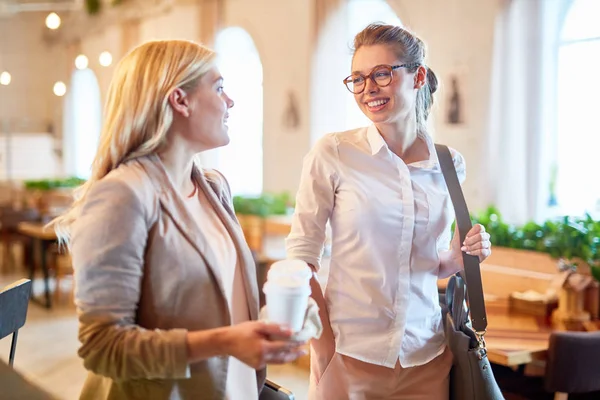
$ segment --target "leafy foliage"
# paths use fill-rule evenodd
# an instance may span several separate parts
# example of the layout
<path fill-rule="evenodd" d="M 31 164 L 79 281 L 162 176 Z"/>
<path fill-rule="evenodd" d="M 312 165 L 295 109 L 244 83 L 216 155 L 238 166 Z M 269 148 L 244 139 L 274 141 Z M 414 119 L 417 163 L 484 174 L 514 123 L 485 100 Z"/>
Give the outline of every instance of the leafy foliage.
<path fill-rule="evenodd" d="M 567 216 L 547 221 L 540 225 L 534 222 L 529 222 L 519 227 L 503 222 L 501 214 L 495 207 L 491 206 L 482 212 L 472 216 L 473 222 L 482 224 L 491 235 L 494 246 L 498 246 L 543 252 L 549 254 L 555 258 L 560 258 L 572 262 L 579 259 L 589 264 L 596 279 L 600 282 L 600 221 L 596 221 L 589 215 L 582 217 L 571 217 Z"/>
<path fill-rule="evenodd" d="M 72 188 L 77 187 L 83 184 L 85 180 L 80 178 L 74 177 L 71 177 L 63 179 L 54 179 L 32 180 L 28 180 L 24 181 L 25 188 L 29 190 L 40 190 L 44 191 L 61 188 Z"/>
<path fill-rule="evenodd" d="M 85 0 L 85 7 L 87 12 L 91 15 L 95 15 L 97 14 L 101 11 L 102 7 L 102 0 Z M 110 3 L 111 6 L 116 6 L 122 3 L 124 1 L 122 0 L 111 0 Z"/>
<path fill-rule="evenodd" d="M 266 217 L 270 215 L 285 215 L 289 213 L 291 208 L 294 206 L 292 198 L 289 192 L 283 192 L 278 194 L 266 193 L 256 197 L 234 196 L 233 202 L 236 213 L 246 215 L 255 215 L 263 217 Z"/>

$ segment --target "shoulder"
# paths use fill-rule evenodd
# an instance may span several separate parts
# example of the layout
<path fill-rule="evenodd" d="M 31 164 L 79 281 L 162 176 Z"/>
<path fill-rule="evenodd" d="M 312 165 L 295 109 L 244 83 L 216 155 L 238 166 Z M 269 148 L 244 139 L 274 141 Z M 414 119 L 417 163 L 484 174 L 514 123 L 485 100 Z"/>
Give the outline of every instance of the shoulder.
<path fill-rule="evenodd" d="M 354 144 L 364 142 L 366 135 L 367 128 L 359 128 L 340 132 L 333 132 L 326 134 L 318 140 L 312 148 L 311 153 L 327 156 L 338 156 L 340 147 L 349 144 Z"/>
<path fill-rule="evenodd" d="M 454 163 L 455 167 L 459 167 L 463 168 L 466 166 L 466 162 L 463 155 L 457 150 L 451 147 L 449 147 L 450 152 Z"/>
<path fill-rule="evenodd" d="M 123 164 L 111 171 L 105 176 L 92 184 L 87 195 L 84 204 L 84 208 L 92 202 L 102 201 L 109 205 L 115 205 L 114 209 L 133 208 L 145 211 L 149 205 L 153 204 L 157 198 L 157 194 L 152 183 L 151 178 L 139 162 L 133 160 Z"/>
<path fill-rule="evenodd" d="M 449 148 L 453 161 L 457 174 L 461 183 L 466 179 L 466 162 L 462 154 L 457 150 L 451 147 Z"/>
<path fill-rule="evenodd" d="M 223 202 L 230 204 L 232 203 L 232 195 L 230 186 L 226 178 L 219 170 L 215 169 L 205 169 L 198 167 L 200 171 L 204 177 L 211 185 L 215 191 L 219 199 Z"/>

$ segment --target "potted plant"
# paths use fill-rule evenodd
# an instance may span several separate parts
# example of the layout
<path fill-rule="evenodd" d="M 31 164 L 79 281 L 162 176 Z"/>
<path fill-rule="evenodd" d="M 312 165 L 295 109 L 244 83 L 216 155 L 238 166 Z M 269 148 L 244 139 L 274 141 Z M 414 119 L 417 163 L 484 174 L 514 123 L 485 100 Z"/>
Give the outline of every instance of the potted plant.
<path fill-rule="evenodd" d="M 264 233 L 265 218 L 274 215 L 285 215 L 291 212 L 293 205 L 290 194 L 286 192 L 276 194 L 272 193 L 264 193 L 258 196 L 234 196 L 233 200 L 234 208 L 237 217 L 244 232 L 245 237 L 251 249 L 257 252 L 262 251 L 262 244 Z"/>
<path fill-rule="evenodd" d="M 38 209 L 41 214 L 47 214 L 54 203 L 58 204 L 61 208 L 71 203 L 72 199 L 72 190 L 77 187 L 83 184 L 86 180 L 76 177 L 69 177 L 67 178 L 51 179 L 29 180 L 23 182 L 27 195 L 27 205 Z"/>

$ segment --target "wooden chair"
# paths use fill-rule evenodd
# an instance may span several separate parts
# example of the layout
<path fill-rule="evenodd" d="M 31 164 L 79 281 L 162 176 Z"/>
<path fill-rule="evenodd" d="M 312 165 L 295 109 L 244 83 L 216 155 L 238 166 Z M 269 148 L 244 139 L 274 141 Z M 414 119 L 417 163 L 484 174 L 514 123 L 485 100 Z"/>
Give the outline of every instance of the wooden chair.
<path fill-rule="evenodd" d="M 570 394 L 579 393 L 588 393 L 600 391 L 600 332 L 554 332 L 550 338 L 545 377 L 545 387 L 546 391 L 555 393 L 555 400 L 566 400 Z"/>
<path fill-rule="evenodd" d="M 18 233 L 17 228 L 20 222 L 30 221 L 28 222 L 38 221 L 40 217 L 39 212 L 35 209 L 16 209 L 11 206 L 7 206 L 3 207 L 0 207 L 0 239 L 4 247 L 4 259 L 2 263 L 3 267 L 13 271 L 15 265 L 15 261 L 13 256 L 12 249 L 13 244 L 20 243 L 26 247 L 31 245 L 31 241 Z M 25 257 L 27 257 L 30 251 L 24 250 Z M 33 262 L 33 260 L 26 260 L 26 262 Z"/>
<path fill-rule="evenodd" d="M 61 301 L 62 293 L 62 283 L 65 278 L 70 278 L 71 282 L 71 285 L 69 293 L 69 304 L 74 304 L 74 284 L 72 262 L 71 256 L 69 252 L 63 249 L 61 250 L 58 245 L 54 245 L 49 249 L 50 255 L 50 269 L 54 271 L 55 284 L 54 293 L 54 300 L 57 304 Z"/>
<path fill-rule="evenodd" d="M 9 366 L 13 365 L 19 329 L 24 326 L 26 319 L 32 284 L 30 280 L 26 279 L 21 279 L 6 287 L 0 293 L 0 340 L 12 334 L 12 339 L 9 358 Z"/>

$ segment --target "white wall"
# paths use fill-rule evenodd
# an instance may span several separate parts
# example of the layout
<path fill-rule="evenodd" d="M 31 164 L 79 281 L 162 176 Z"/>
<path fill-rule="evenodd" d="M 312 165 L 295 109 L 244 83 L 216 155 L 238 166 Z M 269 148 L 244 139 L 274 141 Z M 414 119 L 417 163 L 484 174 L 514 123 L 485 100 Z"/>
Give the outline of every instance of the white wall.
<path fill-rule="evenodd" d="M 7 168 L 7 151 L 10 152 L 11 175 L 10 178 L 17 180 L 26 179 L 53 178 L 59 176 L 61 173 L 60 159 L 55 151 L 57 144 L 53 137 L 46 133 L 23 133 L 15 132 L 10 135 L 9 146 L 7 147 L 6 137 L 0 134 L 0 181 L 9 178 Z"/>
<path fill-rule="evenodd" d="M 12 76 L 12 83 L 8 86 L 0 86 L 0 119 L 10 118 L 11 130 L 22 132 L 48 132 L 49 124 L 60 117 L 61 100 L 52 94 L 54 82 L 60 80 L 67 82 L 68 77 L 63 70 L 64 60 L 62 49 L 50 46 L 41 38 L 44 31 L 44 15 L 39 13 L 25 13 L 16 15 L 10 18 L 0 18 L 0 70 L 8 70 Z"/>
<path fill-rule="evenodd" d="M 488 111 L 490 99 L 491 76 L 495 18 L 499 11 L 500 1 L 492 0 L 430 0 L 426 1 L 397 0 L 388 2 L 397 12 L 405 26 L 416 32 L 427 43 L 429 65 L 434 71 L 442 84 L 435 96 L 436 105 L 433 112 L 435 135 L 435 140 L 454 147 L 464 155 L 467 165 L 467 179 L 464 185 L 465 196 L 472 210 L 485 207 L 486 196 L 480 190 L 484 176 L 480 173 L 483 153 L 488 126 Z M 459 76 L 463 100 L 465 123 L 461 125 L 449 125 L 445 121 L 449 94 L 450 76 L 455 73 Z"/>
<path fill-rule="evenodd" d="M 404 24 L 416 32 L 429 46 L 429 64 L 443 83 L 436 97 L 437 105 L 434 111 L 436 139 L 457 148 L 467 158 L 468 178 L 465 184 L 466 198 L 474 209 L 484 206 L 480 190 L 482 177 L 479 173 L 480 156 L 487 127 L 494 21 L 500 2 L 496 0 L 430 0 L 426 1 L 404 0 L 388 0 Z M 313 38 L 314 10 L 309 0 L 227 0 L 224 12 L 225 27 L 239 26 L 250 33 L 260 54 L 264 73 L 264 188 L 269 191 L 296 190 L 303 158 L 311 144 L 311 107 L 315 94 L 311 94 L 311 62 L 315 52 Z M 35 65 L 25 76 L 31 76 L 27 88 L 10 87 L 12 95 L 24 100 L 12 102 L 10 112 L 14 115 L 31 115 L 47 117 L 53 97 L 51 93 L 52 82 L 59 76 L 67 82 L 68 77 L 61 76 L 62 70 L 54 72 L 55 66 L 47 61 L 53 53 L 41 43 L 33 43 L 39 35 L 28 33 L 23 36 L 32 42 L 29 46 L 33 51 L 22 51 L 21 58 L 7 57 L 23 65 L 29 56 Z M 136 30 L 136 39 L 134 45 L 150 39 L 169 38 L 199 39 L 201 17 L 197 4 L 183 1 L 161 15 L 141 20 Z M 114 49 L 115 62 L 128 50 L 120 47 L 127 41 L 123 36 L 123 27 L 107 25 L 103 32 L 82 38 L 81 50 L 88 54 L 92 68 L 98 77 L 103 100 L 113 68 L 100 68 L 97 64 L 97 54 L 104 49 Z M 445 124 L 444 117 L 449 92 L 443 85 L 455 71 L 460 76 L 464 101 L 465 124 L 456 126 Z M 300 126 L 293 130 L 285 127 L 283 120 L 288 91 L 293 91 L 298 99 L 300 112 Z M 43 28 L 43 16 L 38 14 L 33 25 L 38 32 Z M 7 46 L 18 52 L 25 44 L 14 44 L 0 46 L 3 55 Z M 12 29 L 23 34 L 24 29 L 20 27 Z M 31 99 L 31 104 L 26 104 L 24 98 Z M 13 74 L 16 81 L 20 74 Z"/>
<path fill-rule="evenodd" d="M 121 45 L 122 41 L 122 30 L 120 25 L 109 25 L 102 31 L 95 34 L 84 37 L 81 41 L 78 52 L 87 56 L 89 61 L 89 68 L 93 71 L 96 76 L 100 90 L 102 105 L 105 101 L 108 88 L 114 69 L 115 64 L 125 55 Z M 113 63 L 107 67 L 101 66 L 99 62 L 99 56 L 104 51 L 109 51 L 113 57 Z M 73 73 L 74 68 L 73 62 L 69 72 Z"/>
<path fill-rule="evenodd" d="M 303 0 L 276 1 L 270 0 L 255 0 L 249 1 L 234 0 L 227 2 L 225 13 L 225 26 L 238 26 L 244 28 L 253 38 L 262 60 L 264 81 L 264 191 L 290 190 L 294 193 L 298 186 L 302 159 L 310 146 L 310 118 L 309 114 L 310 72 L 310 58 L 312 54 L 312 8 Z M 300 125 L 296 130 L 288 130 L 283 123 L 287 94 L 291 90 L 295 93 L 299 103 Z"/>
<path fill-rule="evenodd" d="M 157 39 L 179 39 L 198 40 L 199 36 L 199 28 L 198 7 L 194 4 L 177 4 L 165 13 L 166 14 L 151 17 L 141 21 L 140 25 L 139 38 L 140 42 Z"/>

